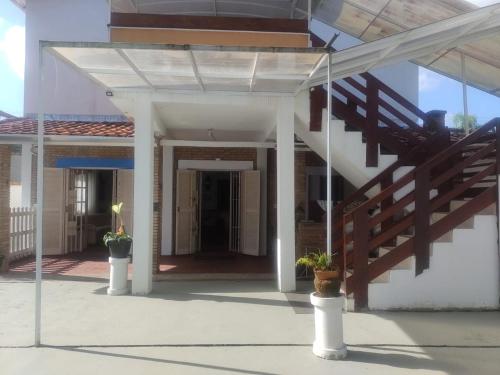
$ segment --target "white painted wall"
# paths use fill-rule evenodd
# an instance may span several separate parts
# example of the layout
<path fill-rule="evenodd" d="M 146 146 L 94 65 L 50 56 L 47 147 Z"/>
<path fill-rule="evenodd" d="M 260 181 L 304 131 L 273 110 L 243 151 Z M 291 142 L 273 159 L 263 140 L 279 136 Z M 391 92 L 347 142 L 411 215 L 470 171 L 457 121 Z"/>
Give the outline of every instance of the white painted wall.
<path fill-rule="evenodd" d="M 445 242 L 433 243 L 430 261 L 430 268 L 415 278 L 415 265 L 413 260 L 411 269 L 395 269 L 390 271 L 389 283 L 370 283 L 369 288 L 369 308 L 377 310 L 396 309 L 437 309 L 460 308 L 498 308 L 500 295 L 499 286 L 499 258 L 497 240 L 497 227 L 495 215 L 475 215 L 473 229 L 454 229 L 452 235 L 452 242 Z"/>
<path fill-rule="evenodd" d="M 109 17 L 109 2 L 105 0 L 27 0 L 26 5 L 26 50 L 25 85 L 25 114 L 37 113 L 39 40 L 60 41 L 81 41 L 104 42 L 109 41 L 108 25 Z M 45 54 L 44 83 L 44 112 L 52 114 L 89 115 L 112 115 L 121 114 L 106 97 L 104 90 L 63 62 L 57 61 L 55 57 Z"/>

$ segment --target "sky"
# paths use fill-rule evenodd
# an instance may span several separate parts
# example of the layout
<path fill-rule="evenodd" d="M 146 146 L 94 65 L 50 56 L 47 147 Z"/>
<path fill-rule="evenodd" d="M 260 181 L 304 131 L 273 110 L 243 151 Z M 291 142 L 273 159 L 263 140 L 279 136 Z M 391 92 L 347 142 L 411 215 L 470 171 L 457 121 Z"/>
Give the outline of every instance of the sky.
<path fill-rule="evenodd" d="M 0 0 L 0 110 L 19 116 L 23 115 L 24 67 L 24 12 L 17 7 L 9 0 Z M 419 68 L 419 81 L 420 85 L 419 102 L 419 107 L 425 111 L 436 109 L 447 110 L 447 126 L 452 126 L 452 118 L 457 113 L 463 113 L 462 88 L 460 83 L 423 68 Z M 479 124 L 485 123 L 492 118 L 499 115 L 500 98 L 469 87 L 468 92 L 469 113 L 476 116 Z M 487 5 L 500 2 L 500 0 L 471 0 L 478 5 Z"/>
<path fill-rule="evenodd" d="M 24 12 L 13 4 L 10 0 L 2 0 L 0 3 L 0 110 L 20 117 L 23 113 L 24 69 Z"/>

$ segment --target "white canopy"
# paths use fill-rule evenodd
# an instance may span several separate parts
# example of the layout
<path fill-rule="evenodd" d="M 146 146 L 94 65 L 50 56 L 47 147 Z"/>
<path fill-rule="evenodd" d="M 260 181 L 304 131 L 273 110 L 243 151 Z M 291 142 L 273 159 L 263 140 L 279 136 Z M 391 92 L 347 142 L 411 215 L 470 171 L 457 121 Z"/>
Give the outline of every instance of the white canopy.
<path fill-rule="evenodd" d="M 252 92 L 290 94 L 296 93 L 324 62 L 325 51 L 320 48 L 249 48 L 202 46 L 187 46 L 146 44 L 49 42 L 43 42 L 43 46 L 51 52 L 71 64 L 91 78 L 110 90 L 150 89 L 176 91 L 207 91 Z"/>

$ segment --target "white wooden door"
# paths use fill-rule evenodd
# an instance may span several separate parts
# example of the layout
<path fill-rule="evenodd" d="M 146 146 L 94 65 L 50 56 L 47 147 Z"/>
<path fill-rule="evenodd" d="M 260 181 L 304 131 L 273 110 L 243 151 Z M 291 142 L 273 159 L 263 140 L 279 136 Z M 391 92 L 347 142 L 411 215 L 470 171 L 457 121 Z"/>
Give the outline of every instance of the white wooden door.
<path fill-rule="evenodd" d="M 241 253 L 249 255 L 258 256 L 259 254 L 260 206 L 260 171 L 256 170 L 249 171 L 241 171 L 241 218 Z"/>
<path fill-rule="evenodd" d="M 121 214 L 126 232 L 132 236 L 133 234 L 133 215 L 134 193 L 134 170 L 123 169 L 121 170 L 117 170 L 116 175 L 116 199 L 115 203 L 123 202 L 123 205 Z M 115 219 L 115 230 L 118 230 L 120 223 L 118 219 Z"/>
<path fill-rule="evenodd" d="M 196 252 L 198 241 L 198 228 L 197 217 L 198 197 L 197 174 L 195 170 L 177 170 L 176 202 L 176 242 L 175 251 L 176 255 L 190 254 Z"/>
<path fill-rule="evenodd" d="M 64 253 L 64 243 L 63 239 L 64 225 L 64 199 L 65 195 L 64 186 L 64 170 L 59 168 L 44 168 L 44 191 L 43 220 L 43 255 L 58 255 Z"/>

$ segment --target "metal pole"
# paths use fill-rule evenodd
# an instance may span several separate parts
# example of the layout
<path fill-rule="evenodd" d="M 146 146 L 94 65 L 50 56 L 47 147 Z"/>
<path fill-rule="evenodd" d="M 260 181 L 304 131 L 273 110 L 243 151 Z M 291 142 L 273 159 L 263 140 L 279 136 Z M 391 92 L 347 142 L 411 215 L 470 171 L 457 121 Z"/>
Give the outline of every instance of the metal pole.
<path fill-rule="evenodd" d="M 308 0 L 308 30 L 311 30 L 311 26 L 312 12 L 312 7 L 311 0 Z"/>
<path fill-rule="evenodd" d="M 469 118 L 468 104 L 467 89 L 466 70 L 465 63 L 465 57 L 463 53 L 461 53 L 461 72 L 462 84 L 463 98 L 464 120 L 464 126 L 465 134 L 467 135 L 470 133 Z"/>
<path fill-rule="evenodd" d="M 38 118 L 37 141 L 37 188 L 36 211 L 36 277 L 35 300 L 35 346 L 39 348 L 41 341 L 41 288 L 42 278 L 43 224 L 43 184 L 44 150 L 43 146 L 44 128 L 43 97 L 43 91 L 42 87 L 43 81 L 43 56 L 44 48 L 40 45 L 39 52 L 38 79 Z"/>
<path fill-rule="evenodd" d="M 332 254 L 332 184 L 331 177 L 332 179 L 331 168 L 331 118 L 332 114 L 331 107 L 332 90 L 331 73 L 331 54 L 328 50 L 327 69 L 327 138 L 327 206 L 327 254 L 331 256 Z"/>

